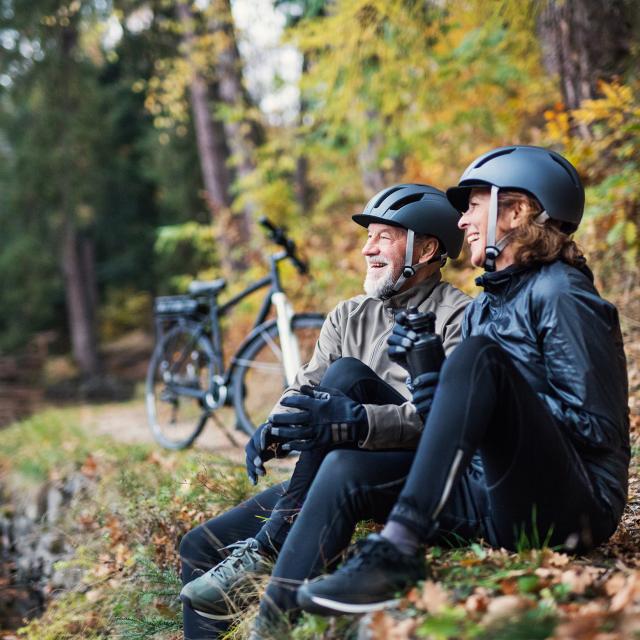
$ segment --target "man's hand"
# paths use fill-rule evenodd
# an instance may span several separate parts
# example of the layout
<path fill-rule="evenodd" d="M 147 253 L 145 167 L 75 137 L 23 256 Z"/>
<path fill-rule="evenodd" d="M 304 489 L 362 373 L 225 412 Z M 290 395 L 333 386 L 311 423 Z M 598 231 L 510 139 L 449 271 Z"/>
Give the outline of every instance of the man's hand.
<path fill-rule="evenodd" d="M 388 354 L 391 360 L 408 370 L 408 367 L 406 359 L 407 351 L 412 349 L 419 335 L 409 326 L 406 312 L 402 311 L 396 315 L 393 327 L 392 332 L 387 341 L 388 347 Z"/>
<path fill-rule="evenodd" d="M 413 394 L 413 402 L 419 414 L 425 419 L 429 415 L 439 378 L 439 372 L 427 372 L 419 375 L 412 380 Z"/>
<path fill-rule="evenodd" d="M 336 389 L 303 385 L 300 390 L 300 394 L 284 398 L 280 404 L 300 410 L 290 413 L 273 415 L 270 419 L 272 423 L 271 433 L 281 441 L 286 440 L 281 449 L 302 451 L 319 447 L 360 441 L 365 439 L 368 431 L 368 419 L 364 407 Z"/>
<path fill-rule="evenodd" d="M 268 421 L 259 426 L 245 446 L 246 460 L 246 470 L 249 478 L 253 485 L 257 485 L 258 477 L 266 475 L 264 463 L 276 457 L 282 457 L 286 456 L 288 452 L 282 450 L 280 445 L 281 440 L 274 438 L 271 432 L 272 424 Z"/>

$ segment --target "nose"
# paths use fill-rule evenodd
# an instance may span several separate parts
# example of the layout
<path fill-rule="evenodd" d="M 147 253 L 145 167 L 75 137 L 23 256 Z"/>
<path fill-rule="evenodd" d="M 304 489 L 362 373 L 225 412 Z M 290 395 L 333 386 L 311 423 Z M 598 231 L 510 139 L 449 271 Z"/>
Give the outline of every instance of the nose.
<path fill-rule="evenodd" d="M 362 255 L 366 256 L 369 255 L 374 255 L 378 252 L 378 248 L 376 243 L 373 238 L 369 237 L 365 243 L 361 251 Z"/>
<path fill-rule="evenodd" d="M 461 214 L 459 219 L 457 225 L 459 229 L 464 230 L 469 226 L 468 215 L 468 210 Z"/>

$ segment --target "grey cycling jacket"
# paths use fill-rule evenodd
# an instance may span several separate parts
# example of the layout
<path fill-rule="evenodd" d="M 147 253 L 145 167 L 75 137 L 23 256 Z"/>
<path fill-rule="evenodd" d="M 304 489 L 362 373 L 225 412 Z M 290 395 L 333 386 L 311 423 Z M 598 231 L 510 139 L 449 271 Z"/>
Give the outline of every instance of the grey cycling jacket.
<path fill-rule="evenodd" d="M 403 405 L 365 405 L 369 424 L 368 436 L 361 445 L 365 449 L 401 448 L 411 449 L 416 447 L 423 427 L 423 421 L 410 401 L 411 395 L 406 385 L 407 371 L 389 359 L 387 352 L 387 339 L 391 332 L 396 311 L 416 306 L 421 312 L 432 311 L 436 314 L 436 331 L 442 338 L 447 355 L 461 340 L 461 324 L 465 308 L 470 300 L 468 296 L 448 283 L 441 281 L 441 275 L 439 271 L 416 286 L 385 300 L 362 295 L 340 302 L 327 316 L 310 362 L 299 370 L 293 385 L 286 390 L 284 395 L 294 393 L 304 384 L 317 385 L 330 364 L 341 357 L 353 357 L 359 359 L 408 400 Z M 292 410 L 277 404 L 272 413 L 280 413 Z"/>

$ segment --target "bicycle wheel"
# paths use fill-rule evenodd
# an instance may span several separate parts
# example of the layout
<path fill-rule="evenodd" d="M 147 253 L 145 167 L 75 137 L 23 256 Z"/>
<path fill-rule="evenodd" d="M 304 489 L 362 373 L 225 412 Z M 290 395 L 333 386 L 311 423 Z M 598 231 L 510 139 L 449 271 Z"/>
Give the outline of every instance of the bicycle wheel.
<path fill-rule="evenodd" d="M 238 427 L 249 435 L 265 420 L 280 397 L 286 385 L 286 381 L 276 321 L 266 326 L 235 358 L 236 368 L 233 378 L 233 398 Z M 299 314 L 292 317 L 292 325 L 300 347 L 301 362 L 305 363 L 310 360 L 324 320 L 322 314 Z"/>
<path fill-rule="evenodd" d="M 186 324 L 176 326 L 168 332 L 156 346 L 149 365 L 146 382 L 146 405 L 149 424 L 155 440 L 164 447 L 171 449 L 182 449 L 190 446 L 202 430 L 209 414 L 204 402 L 204 396 L 209 387 L 209 383 L 214 373 L 214 362 L 213 349 L 207 337 L 199 334 L 196 326 Z"/>

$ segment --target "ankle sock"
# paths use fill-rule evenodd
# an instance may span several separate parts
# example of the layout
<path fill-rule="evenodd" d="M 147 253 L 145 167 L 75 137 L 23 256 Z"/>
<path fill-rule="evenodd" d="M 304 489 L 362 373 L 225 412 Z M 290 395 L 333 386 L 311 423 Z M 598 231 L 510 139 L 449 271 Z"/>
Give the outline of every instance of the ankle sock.
<path fill-rule="evenodd" d="M 420 541 L 414 532 L 401 523 L 394 521 L 388 521 L 382 531 L 380 535 L 396 546 L 403 554 L 412 556 L 416 554 L 420 546 Z"/>

